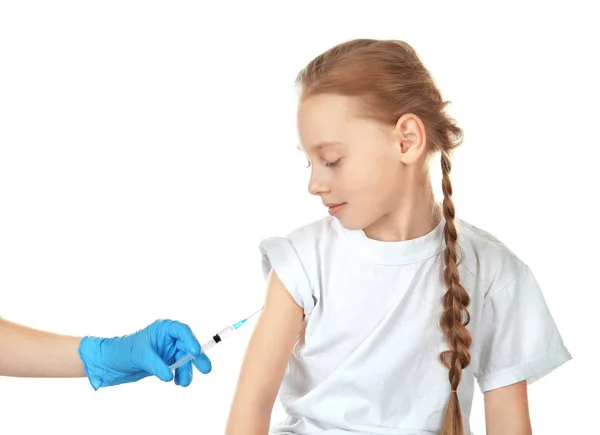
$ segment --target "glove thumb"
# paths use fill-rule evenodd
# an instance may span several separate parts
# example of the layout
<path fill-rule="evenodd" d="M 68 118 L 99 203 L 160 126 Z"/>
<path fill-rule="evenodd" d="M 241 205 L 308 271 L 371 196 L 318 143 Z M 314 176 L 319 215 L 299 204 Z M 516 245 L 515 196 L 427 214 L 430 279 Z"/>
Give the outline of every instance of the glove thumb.
<path fill-rule="evenodd" d="M 152 352 L 146 360 L 143 368 L 148 372 L 156 376 L 161 380 L 167 382 L 172 381 L 174 376 L 168 366 L 156 352 Z"/>
<path fill-rule="evenodd" d="M 207 354 L 201 353 L 194 361 L 193 359 L 193 363 L 195 366 L 201 373 L 206 374 L 210 373 L 212 369 L 212 365 L 210 359 L 205 355 Z"/>

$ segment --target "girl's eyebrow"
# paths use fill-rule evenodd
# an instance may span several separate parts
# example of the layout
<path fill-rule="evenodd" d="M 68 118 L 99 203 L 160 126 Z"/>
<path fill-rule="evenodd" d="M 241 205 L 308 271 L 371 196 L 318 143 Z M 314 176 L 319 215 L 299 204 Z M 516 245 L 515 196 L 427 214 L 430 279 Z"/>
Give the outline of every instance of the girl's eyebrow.
<path fill-rule="evenodd" d="M 319 150 L 323 150 L 325 148 L 329 146 L 336 145 L 341 145 L 344 143 L 337 141 L 325 141 L 318 143 L 314 148 Z M 298 145 L 297 148 L 302 151 L 303 151 L 300 145 Z"/>

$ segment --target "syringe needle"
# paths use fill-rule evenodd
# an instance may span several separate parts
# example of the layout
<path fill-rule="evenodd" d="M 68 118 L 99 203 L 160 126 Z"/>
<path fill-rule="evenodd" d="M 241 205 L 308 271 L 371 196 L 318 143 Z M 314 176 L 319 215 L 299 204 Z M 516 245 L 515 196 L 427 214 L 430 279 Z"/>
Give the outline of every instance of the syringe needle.
<path fill-rule="evenodd" d="M 248 320 L 252 317 L 258 313 L 263 310 L 263 307 L 244 319 L 235 324 L 224 329 L 217 334 L 208 342 L 201 346 L 201 353 L 203 353 L 207 350 L 215 345 L 223 339 L 232 333 Z M 169 366 L 170 370 L 174 370 L 180 367 L 190 361 L 196 358 L 190 354 L 188 354 Z"/>
<path fill-rule="evenodd" d="M 253 317 L 253 316 L 257 314 L 264 309 L 264 307 L 260 309 L 255 312 L 248 317 L 247 318 L 246 320 L 248 320 Z"/>

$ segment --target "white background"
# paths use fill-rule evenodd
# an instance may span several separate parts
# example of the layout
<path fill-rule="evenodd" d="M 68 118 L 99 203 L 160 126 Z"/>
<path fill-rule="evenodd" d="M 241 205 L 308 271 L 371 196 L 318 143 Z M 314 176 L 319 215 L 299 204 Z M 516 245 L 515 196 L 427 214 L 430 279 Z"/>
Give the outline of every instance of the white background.
<path fill-rule="evenodd" d="M 67 334 L 111 336 L 131 333 L 158 318 L 173 318 L 189 323 L 202 343 L 220 329 L 262 306 L 264 290 L 258 247 L 261 238 L 284 234 L 326 214 L 318 199 L 308 195 L 306 161 L 296 149 L 294 76 L 310 59 L 335 44 L 356 37 L 404 39 L 416 49 L 435 78 L 465 134 L 464 144 L 456 153 L 452 176 L 457 215 L 497 236 L 533 269 L 573 360 L 530 387 L 530 405 L 535 434 L 586 433 L 597 425 L 597 397 L 600 386 L 595 365 L 599 266 L 597 217 L 599 144 L 598 135 L 599 71 L 596 42 L 600 39 L 592 10 L 572 2 L 561 6 L 498 5 L 449 7 L 441 2 L 418 6 L 411 2 L 376 2 L 358 7 L 351 2 L 282 2 L 288 7 L 239 2 L 207 7 L 193 2 L 4 2 L 0 5 L 0 316 L 31 326 Z M 86 379 L 54 380 L 0 378 L 0 433 L 15 435 L 53 432 L 62 434 L 223 433 L 245 347 L 255 322 L 211 352 L 214 368 L 208 376 L 198 374 L 187 390 L 152 379 L 94 392 Z M 477 391 L 471 421 L 476 434 L 484 434 L 483 398 Z M 271 421 L 283 418 L 278 402 Z"/>

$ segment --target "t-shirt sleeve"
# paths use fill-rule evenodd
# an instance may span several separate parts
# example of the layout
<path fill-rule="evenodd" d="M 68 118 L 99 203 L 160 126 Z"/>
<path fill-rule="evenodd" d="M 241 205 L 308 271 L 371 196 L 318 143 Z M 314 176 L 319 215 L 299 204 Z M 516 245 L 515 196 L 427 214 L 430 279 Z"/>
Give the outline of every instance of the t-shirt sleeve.
<path fill-rule="evenodd" d="M 281 237 L 273 237 L 262 241 L 260 244 L 260 249 L 262 256 L 262 269 L 265 280 L 268 280 L 270 270 L 274 269 L 284 286 L 299 306 L 303 308 L 306 316 L 310 314 L 315 304 L 312 288 L 306 269 L 292 243 L 289 239 Z"/>
<path fill-rule="evenodd" d="M 526 380 L 528 384 L 541 378 L 571 359 L 549 310 L 537 281 L 529 267 L 521 263 L 514 279 L 501 289 L 488 295 L 484 304 L 479 335 L 479 348 L 476 353 L 477 360 L 475 374 L 481 391 L 484 392 Z"/>

